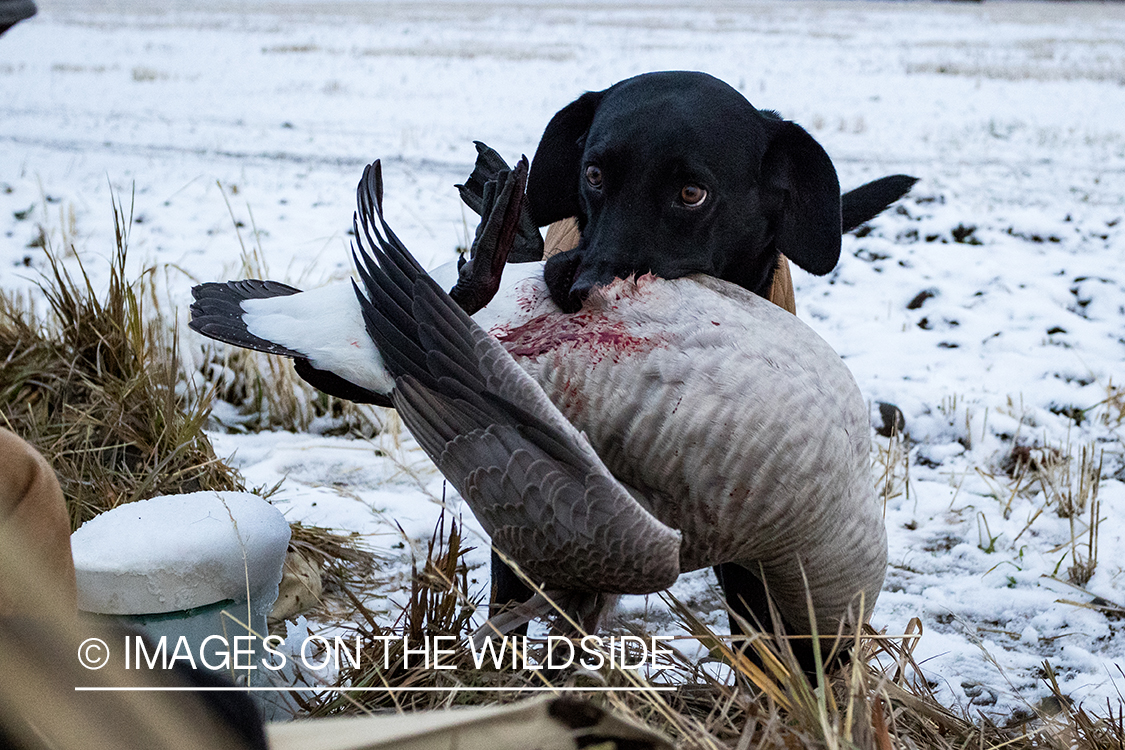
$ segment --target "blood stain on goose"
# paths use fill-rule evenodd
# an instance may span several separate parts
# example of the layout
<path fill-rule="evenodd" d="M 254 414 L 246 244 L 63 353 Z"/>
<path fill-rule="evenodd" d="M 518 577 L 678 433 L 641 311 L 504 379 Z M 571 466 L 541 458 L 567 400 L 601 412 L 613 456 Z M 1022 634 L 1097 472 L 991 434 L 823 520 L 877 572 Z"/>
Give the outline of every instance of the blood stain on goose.
<path fill-rule="evenodd" d="M 548 314 L 537 317 L 522 325 L 493 333 L 512 356 L 535 358 L 564 348 L 590 350 L 590 364 L 596 364 L 609 355 L 615 361 L 631 354 L 651 351 L 662 343 L 658 338 L 642 338 L 630 334 L 622 321 L 609 318 L 599 311 L 570 314 Z"/>
<path fill-rule="evenodd" d="M 615 363 L 632 354 L 649 352 L 663 344 L 663 337 L 641 337 L 629 333 L 619 311 L 617 302 L 642 296 L 655 279 L 650 273 L 636 279 L 620 280 L 592 294 L 582 311 L 572 314 L 552 312 L 538 316 L 518 326 L 494 328 L 491 332 L 514 357 L 534 358 L 562 349 L 573 351 L 577 349 L 588 350 L 587 358 L 591 366 L 595 366 L 609 355 Z M 537 305 L 544 300 L 538 297 L 533 300 Z"/>

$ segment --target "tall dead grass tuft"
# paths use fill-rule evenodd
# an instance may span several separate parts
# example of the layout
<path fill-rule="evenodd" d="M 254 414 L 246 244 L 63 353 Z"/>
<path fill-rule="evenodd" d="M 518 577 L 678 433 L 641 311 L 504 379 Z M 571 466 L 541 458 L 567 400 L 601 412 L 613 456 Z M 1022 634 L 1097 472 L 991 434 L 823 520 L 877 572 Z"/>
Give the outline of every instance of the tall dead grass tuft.
<path fill-rule="evenodd" d="M 49 270 L 38 283 L 49 308 L 41 316 L 30 301 L 0 291 L 0 423 L 35 445 L 55 468 L 67 502 L 72 530 L 102 512 L 126 503 L 164 494 L 245 489 L 240 474 L 217 457 L 204 430 L 211 412 L 212 392 L 192 385 L 182 367 L 177 332 L 162 315 L 149 268 L 130 282 L 126 273 L 127 231 L 132 219 L 115 199 L 113 205 L 116 246 L 109 262 L 109 286 L 98 295 L 80 257 L 70 248 L 81 277 L 73 277 L 56 251 L 45 246 Z M 327 599 L 320 606 L 327 615 L 342 595 L 340 591 L 370 577 L 376 557 L 355 539 L 312 526 L 293 524 L 291 548 L 319 563 Z"/>
<path fill-rule="evenodd" d="M 144 309 L 149 271 L 130 283 L 126 277 L 127 238 L 125 232 L 131 219 L 117 201 L 113 202 L 116 248 L 110 262 L 108 289 L 99 298 L 79 258 L 80 278 L 74 279 L 53 251 L 46 247 L 49 271 L 38 284 L 50 307 L 46 317 L 38 318 L 31 304 L 0 292 L 0 420 L 39 448 L 55 468 L 68 501 L 73 528 L 116 505 L 160 494 L 240 488 L 238 474 L 218 460 L 202 428 L 209 414 L 209 398 L 197 392 L 181 377 L 176 333 L 169 330 L 158 309 Z"/>

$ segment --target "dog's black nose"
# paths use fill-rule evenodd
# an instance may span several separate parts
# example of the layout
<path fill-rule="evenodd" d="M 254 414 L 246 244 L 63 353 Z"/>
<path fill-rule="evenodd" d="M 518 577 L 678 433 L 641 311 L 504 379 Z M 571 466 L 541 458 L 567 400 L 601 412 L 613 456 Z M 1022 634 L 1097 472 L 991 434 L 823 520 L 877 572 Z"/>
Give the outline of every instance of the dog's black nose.
<path fill-rule="evenodd" d="M 591 276 L 585 275 L 578 279 L 571 285 L 567 299 L 567 305 L 559 304 L 565 312 L 576 312 L 580 310 L 585 300 L 594 286 Z"/>
<path fill-rule="evenodd" d="M 564 312 L 573 313 L 579 310 L 593 285 L 589 279 L 576 278 L 583 257 L 574 249 L 551 257 L 544 266 L 544 279 L 553 300 Z"/>

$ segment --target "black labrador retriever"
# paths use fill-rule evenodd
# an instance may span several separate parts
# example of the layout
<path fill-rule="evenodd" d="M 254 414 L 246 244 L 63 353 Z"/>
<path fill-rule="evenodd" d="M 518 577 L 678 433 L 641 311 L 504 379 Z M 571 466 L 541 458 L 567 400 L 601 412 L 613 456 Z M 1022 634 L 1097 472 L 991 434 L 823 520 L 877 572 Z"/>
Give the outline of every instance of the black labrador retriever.
<path fill-rule="evenodd" d="M 756 110 L 737 90 L 710 75 L 694 72 L 658 72 L 630 78 L 601 91 L 586 93 L 557 113 L 548 124 L 532 161 L 525 203 L 528 212 L 514 258 L 540 259 L 543 246 L 536 227 L 575 216 L 582 236 L 575 248 L 549 258 L 544 273 L 554 300 L 566 311 L 577 311 L 591 288 L 634 274 L 650 273 L 669 280 L 698 272 L 725 279 L 767 298 L 780 253 L 811 274 L 824 275 L 837 266 L 842 234 L 873 218 L 908 191 L 916 178 L 897 175 L 876 180 L 841 197 L 837 175 L 828 154 L 804 129 L 773 112 Z M 729 563 L 715 569 L 726 599 L 735 614 L 770 628 L 773 623 L 764 586 L 753 572 Z M 493 560 L 493 603 L 497 607 L 528 599 L 532 592 L 494 555 Z M 461 193 L 479 213 L 483 187 L 504 162 L 480 143 L 481 158 Z M 811 666 L 812 652 L 797 655 Z M 732 632 L 741 632 L 732 616 Z"/>
<path fill-rule="evenodd" d="M 547 126 L 532 162 L 526 195 L 532 219 L 539 227 L 570 216 L 577 217 L 582 238 L 578 248 L 550 259 L 546 274 L 557 303 L 575 311 L 591 288 L 631 274 L 649 272 L 668 280 L 693 273 L 711 274 L 766 297 L 779 252 L 816 276 L 830 272 L 839 260 L 841 234 L 877 215 L 906 192 L 915 179 L 904 176 L 884 178 L 840 199 L 839 181 L 827 153 L 804 129 L 771 111 L 758 111 L 740 93 L 722 81 L 700 72 L 663 72 L 635 76 L 600 92 L 586 93 L 557 113 Z"/>

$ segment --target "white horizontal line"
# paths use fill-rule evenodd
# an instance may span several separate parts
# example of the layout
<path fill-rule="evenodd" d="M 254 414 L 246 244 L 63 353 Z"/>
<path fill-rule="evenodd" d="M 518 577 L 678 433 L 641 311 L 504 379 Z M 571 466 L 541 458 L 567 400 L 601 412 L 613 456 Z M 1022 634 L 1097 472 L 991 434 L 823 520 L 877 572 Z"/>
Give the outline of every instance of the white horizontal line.
<path fill-rule="evenodd" d="M 160 686 L 114 687 L 110 686 L 75 686 L 75 692 L 283 692 L 373 692 L 396 693 L 423 692 L 619 692 L 662 692 L 675 690 L 676 686 L 630 687 L 434 687 L 405 688 L 401 687 L 341 687 L 319 686 L 289 687 L 249 687 L 227 686 L 222 687 Z"/>

